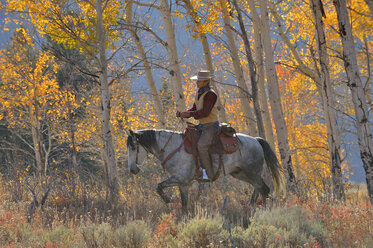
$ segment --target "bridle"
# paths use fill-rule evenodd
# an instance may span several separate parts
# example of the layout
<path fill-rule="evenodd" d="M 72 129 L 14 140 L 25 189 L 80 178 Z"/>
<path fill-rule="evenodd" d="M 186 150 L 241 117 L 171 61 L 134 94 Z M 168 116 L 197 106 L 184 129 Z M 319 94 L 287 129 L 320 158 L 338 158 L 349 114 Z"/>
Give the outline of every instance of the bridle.
<path fill-rule="evenodd" d="M 139 139 L 135 136 L 137 135 L 131 135 L 133 139 L 133 142 L 135 146 L 135 148 L 130 150 L 136 150 L 136 157 L 135 164 L 138 165 L 138 160 L 139 148 L 140 144 Z M 160 151 L 162 155 L 165 151 L 165 149 L 170 141 L 172 137 L 175 133 L 172 133 L 163 147 Z M 181 117 L 177 125 L 177 127 L 178 127 L 183 124 L 183 120 Z M 147 153 L 151 153 L 146 147 L 142 145 L 142 146 Z M 178 150 L 182 146 L 183 142 L 182 142 L 179 148 L 177 148 Z M 167 162 L 163 160 L 162 166 L 164 166 L 163 163 Z M 165 159 L 168 160 L 168 158 Z"/>
<path fill-rule="evenodd" d="M 139 148 L 140 144 L 139 139 L 135 136 L 137 135 L 131 136 L 136 139 L 135 140 L 134 142 L 133 142 L 136 147 L 137 148 L 131 150 L 136 150 L 136 157 L 135 164 L 138 165 L 138 160 Z M 150 152 L 146 147 L 142 145 L 142 146 L 147 153 L 151 153 Z"/>
<path fill-rule="evenodd" d="M 136 139 L 136 143 L 135 141 L 136 147 L 136 159 L 135 164 L 137 167 L 138 162 L 138 158 L 139 148 L 139 142 L 137 138 Z"/>

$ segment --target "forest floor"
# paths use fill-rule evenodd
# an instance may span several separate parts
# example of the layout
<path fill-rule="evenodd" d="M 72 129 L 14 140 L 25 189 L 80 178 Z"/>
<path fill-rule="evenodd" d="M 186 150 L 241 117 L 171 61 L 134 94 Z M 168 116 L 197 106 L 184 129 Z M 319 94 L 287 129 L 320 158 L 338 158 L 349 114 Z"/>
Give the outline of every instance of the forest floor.
<path fill-rule="evenodd" d="M 19 176 L 12 179 L 2 176 L 0 180 L 0 247 L 158 247 L 373 247 L 373 210 L 369 202 L 365 185 L 354 185 L 346 186 L 346 202 L 335 202 L 326 198 L 320 199 L 315 196 L 296 196 L 288 194 L 285 198 L 269 201 L 265 209 L 261 200 L 257 201 L 255 214 L 249 205 L 251 189 L 247 184 L 227 178 L 219 180 L 211 184 L 193 185 L 191 189 L 187 215 L 182 213 L 179 197 L 175 197 L 173 203 L 165 205 L 156 192 L 156 184 L 161 181 L 159 175 L 148 173 L 146 177 L 135 176 L 122 179 L 120 183 L 120 196 L 116 204 L 106 201 L 103 185 L 94 179 L 83 180 L 65 170 L 64 174 L 50 176 L 37 183 L 35 179 L 22 172 L 18 172 Z M 169 189 L 168 193 L 178 195 L 176 188 Z"/>

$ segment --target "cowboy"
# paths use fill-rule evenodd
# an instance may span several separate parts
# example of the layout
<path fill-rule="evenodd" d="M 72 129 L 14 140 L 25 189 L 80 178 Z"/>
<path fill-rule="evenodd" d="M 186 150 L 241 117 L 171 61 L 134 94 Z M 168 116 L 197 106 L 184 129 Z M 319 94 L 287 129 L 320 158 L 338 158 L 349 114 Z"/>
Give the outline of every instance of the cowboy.
<path fill-rule="evenodd" d="M 200 138 L 198 142 L 198 152 L 202 168 L 204 168 L 209 180 L 213 179 L 215 175 L 213 170 L 211 158 L 208 149 L 212 142 L 214 136 L 219 126 L 219 118 L 217 106 L 217 95 L 210 85 L 210 82 L 213 76 L 210 71 L 204 70 L 200 70 L 197 75 L 191 77 L 190 79 L 196 81 L 198 89 L 195 99 L 195 101 L 192 108 L 184 112 L 177 111 L 176 116 L 183 118 L 188 118 L 192 117 L 200 122 L 196 129 L 202 131 Z"/>

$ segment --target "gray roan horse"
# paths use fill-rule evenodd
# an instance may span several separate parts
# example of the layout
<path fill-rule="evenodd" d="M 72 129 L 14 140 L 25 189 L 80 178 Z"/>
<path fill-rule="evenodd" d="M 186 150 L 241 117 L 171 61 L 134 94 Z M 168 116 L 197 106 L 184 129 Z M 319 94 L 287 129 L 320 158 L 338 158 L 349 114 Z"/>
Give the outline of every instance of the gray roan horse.
<path fill-rule="evenodd" d="M 234 153 L 222 156 L 223 165 L 225 174 L 229 174 L 235 178 L 252 184 L 255 190 L 253 196 L 256 202 L 259 191 L 264 201 L 268 197 L 270 190 L 264 181 L 261 175 L 265 163 L 272 178 L 273 182 L 274 191 L 279 191 L 282 186 L 282 178 L 281 169 L 275 154 L 269 145 L 264 139 L 256 138 L 242 134 L 237 134 L 240 141 L 240 149 Z M 140 171 L 138 165 L 142 165 L 149 152 L 161 161 L 164 161 L 166 157 L 182 144 L 183 140 L 182 133 L 164 130 L 140 130 L 134 131 L 130 130 L 126 130 L 128 137 L 127 141 L 128 155 L 128 166 L 131 173 L 136 174 Z M 193 155 L 186 153 L 183 147 L 174 156 L 165 163 L 164 168 L 171 177 L 158 184 L 157 191 L 166 204 L 172 201 L 164 192 L 165 187 L 179 186 L 182 205 L 184 212 L 187 208 L 188 194 L 188 188 L 195 179 L 195 161 Z M 219 155 L 212 155 L 214 170 L 217 171 L 219 164 Z"/>

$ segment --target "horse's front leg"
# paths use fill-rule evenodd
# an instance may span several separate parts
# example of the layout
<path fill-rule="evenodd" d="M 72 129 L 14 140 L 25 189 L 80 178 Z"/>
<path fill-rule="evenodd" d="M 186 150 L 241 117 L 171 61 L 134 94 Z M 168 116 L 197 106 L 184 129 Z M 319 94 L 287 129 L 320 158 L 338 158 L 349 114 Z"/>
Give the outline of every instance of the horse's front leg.
<path fill-rule="evenodd" d="M 188 196 L 188 186 L 179 186 L 181 201 L 182 205 L 182 209 L 183 213 L 186 213 L 187 212 Z"/>
<path fill-rule="evenodd" d="M 171 176 L 171 177 L 162 182 L 158 184 L 157 188 L 157 192 L 161 197 L 165 203 L 169 203 L 171 202 L 171 198 L 167 196 L 164 192 L 164 189 L 168 187 L 177 186 L 180 184 L 178 178 L 175 176 Z"/>

